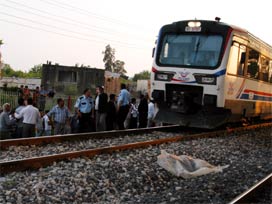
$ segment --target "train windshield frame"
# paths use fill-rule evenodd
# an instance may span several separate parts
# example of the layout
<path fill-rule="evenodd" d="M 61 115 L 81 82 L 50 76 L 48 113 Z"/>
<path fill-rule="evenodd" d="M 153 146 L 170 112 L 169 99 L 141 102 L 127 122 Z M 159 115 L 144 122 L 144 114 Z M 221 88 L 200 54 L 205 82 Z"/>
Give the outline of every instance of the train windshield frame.
<path fill-rule="evenodd" d="M 161 41 L 161 45 L 159 51 L 157 55 L 157 62 L 159 66 L 182 67 L 190 68 L 207 69 L 214 69 L 219 66 L 220 58 L 220 54 L 222 50 L 224 39 L 222 35 L 218 34 L 214 34 L 194 33 L 189 34 L 187 33 L 178 33 L 180 34 L 172 33 L 165 33 Z"/>

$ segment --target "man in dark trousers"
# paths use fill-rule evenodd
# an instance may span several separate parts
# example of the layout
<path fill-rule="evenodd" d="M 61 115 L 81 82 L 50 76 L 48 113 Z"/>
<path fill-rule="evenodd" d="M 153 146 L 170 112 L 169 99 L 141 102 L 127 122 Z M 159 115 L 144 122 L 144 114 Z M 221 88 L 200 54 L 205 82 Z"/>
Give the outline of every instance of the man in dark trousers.
<path fill-rule="evenodd" d="M 96 126 L 96 131 L 106 131 L 106 118 L 107 110 L 108 96 L 105 92 L 104 94 L 104 88 L 101 86 L 97 86 L 96 91 L 97 95 L 96 96 L 95 102 Z"/>
<path fill-rule="evenodd" d="M 15 117 L 18 119 L 23 118 L 23 123 L 22 136 L 23 138 L 28 137 L 34 137 L 35 135 L 35 129 L 36 125 L 38 122 L 40 117 L 40 113 L 38 109 L 37 108 L 33 106 L 33 100 L 32 98 L 28 98 L 26 107 L 22 109 L 19 113 L 20 114 L 15 113 Z"/>
<path fill-rule="evenodd" d="M 110 94 L 110 99 L 107 105 L 107 111 L 106 122 L 107 130 L 114 130 L 115 128 L 117 115 L 116 112 L 116 107 L 115 98 L 116 98 L 115 94 Z"/>
<path fill-rule="evenodd" d="M 140 98 L 140 102 L 138 107 L 139 117 L 139 128 L 146 128 L 147 126 L 148 109 L 148 96 L 146 93 L 145 95 L 141 94 Z"/>
<path fill-rule="evenodd" d="M 123 130 L 124 128 L 124 122 L 126 118 L 129 111 L 130 94 L 126 88 L 126 86 L 125 84 L 121 84 L 121 88 L 120 93 L 118 97 L 117 110 L 117 121 L 119 129 L 119 130 Z"/>
<path fill-rule="evenodd" d="M 78 116 L 79 122 L 79 132 L 81 133 L 85 132 L 89 132 L 93 130 L 92 125 L 92 118 L 94 115 L 94 102 L 92 97 L 91 96 L 91 92 L 89 88 L 86 88 L 83 93 L 83 95 L 78 98 L 74 107 L 75 107 L 75 110 Z"/>

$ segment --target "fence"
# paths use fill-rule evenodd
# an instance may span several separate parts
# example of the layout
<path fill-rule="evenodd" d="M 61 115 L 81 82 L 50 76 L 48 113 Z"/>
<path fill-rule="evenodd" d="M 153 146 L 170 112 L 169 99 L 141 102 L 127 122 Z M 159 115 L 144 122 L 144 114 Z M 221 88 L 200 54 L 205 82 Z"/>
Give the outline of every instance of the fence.
<path fill-rule="evenodd" d="M 74 107 L 77 97 L 77 96 L 58 95 L 57 95 L 53 97 L 55 98 L 48 98 L 47 96 L 46 101 L 45 110 L 50 110 L 53 106 L 57 104 L 57 99 L 60 98 L 64 99 L 66 105 L 72 114 L 74 111 Z M 0 106 L 3 107 L 1 106 L 5 103 L 10 103 L 12 108 L 12 109 L 18 106 L 18 96 L 17 92 L 7 91 L 0 90 Z"/>
<path fill-rule="evenodd" d="M 0 90 L 0 102 L 1 108 L 2 110 L 2 105 L 5 103 L 10 103 L 12 108 L 16 107 L 18 103 L 17 100 L 18 102 L 18 96 L 16 92 L 8 91 L 6 91 Z"/>

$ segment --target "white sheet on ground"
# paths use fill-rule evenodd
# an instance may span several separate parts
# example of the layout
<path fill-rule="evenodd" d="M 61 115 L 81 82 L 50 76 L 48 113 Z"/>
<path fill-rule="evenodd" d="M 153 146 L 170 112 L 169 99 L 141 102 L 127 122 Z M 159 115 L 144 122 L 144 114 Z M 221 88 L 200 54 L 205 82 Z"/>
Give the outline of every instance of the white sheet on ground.
<path fill-rule="evenodd" d="M 222 166 L 214 166 L 203 160 L 199 159 L 195 159 L 189 156 L 185 155 L 178 156 L 171 154 L 167 153 L 165 150 L 161 150 L 161 154 L 157 157 L 157 162 L 160 166 L 174 175 L 180 177 L 186 178 L 190 178 L 199 176 L 211 173 L 222 172 L 222 170 L 228 167 L 230 165 Z"/>

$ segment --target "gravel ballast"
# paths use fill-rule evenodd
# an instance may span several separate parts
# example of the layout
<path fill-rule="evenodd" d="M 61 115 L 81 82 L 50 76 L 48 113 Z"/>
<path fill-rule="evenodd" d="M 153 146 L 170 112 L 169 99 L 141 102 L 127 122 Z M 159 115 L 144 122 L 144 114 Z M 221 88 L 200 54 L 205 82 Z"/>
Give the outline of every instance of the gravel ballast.
<path fill-rule="evenodd" d="M 81 158 L 60 162 L 46 168 L 42 168 L 38 171 L 26 171 L 13 173 L 0 177 L 0 203 L 132 203 L 158 203 L 162 204 L 175 203 L 227 203 L 244 191 L 267 175 L 272 172 L 272 157 L 271 145 L 272 141 L 271 128 L 263 128 L 258 130 L 235 133 L 219 138 L 209 139 L 203 139 L 165 144 L 142 149 L 132 150 L 110 154 L 99 155 L 93 158 Z M 213 165 L 230 165 L 220 173 L 210 174 L 190 179 L 186 179 L 178 178 L 172 175 L 157 164 L 157 157 L 162 149 L 170 153 L 177 155 L 187 155 L 205 160 Z M 271 203 L 270 199 L 267 203 Z"/>

